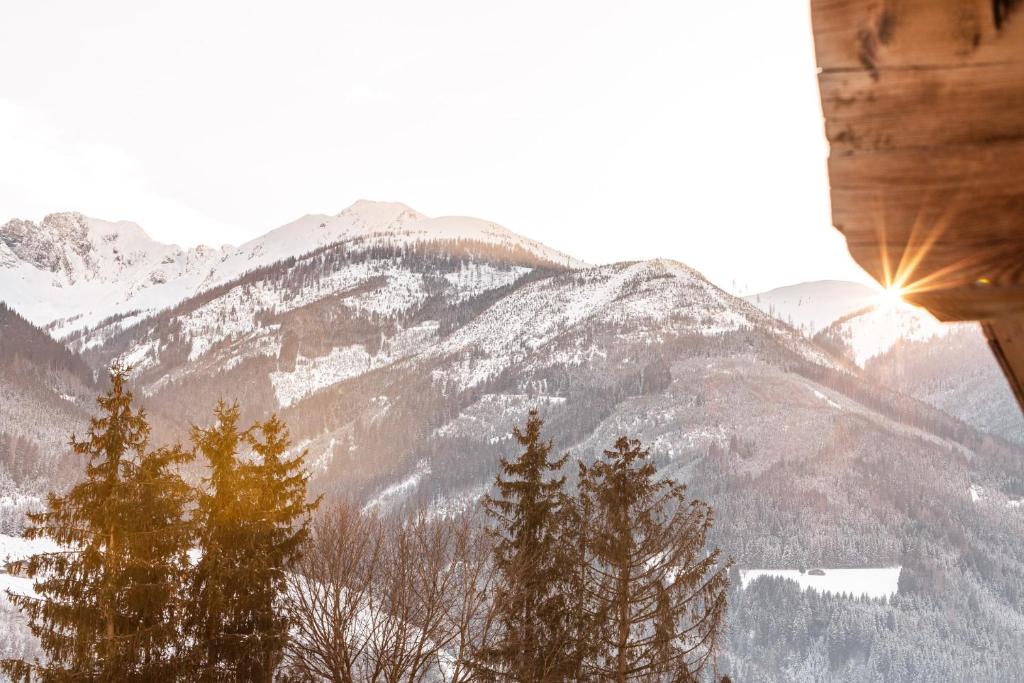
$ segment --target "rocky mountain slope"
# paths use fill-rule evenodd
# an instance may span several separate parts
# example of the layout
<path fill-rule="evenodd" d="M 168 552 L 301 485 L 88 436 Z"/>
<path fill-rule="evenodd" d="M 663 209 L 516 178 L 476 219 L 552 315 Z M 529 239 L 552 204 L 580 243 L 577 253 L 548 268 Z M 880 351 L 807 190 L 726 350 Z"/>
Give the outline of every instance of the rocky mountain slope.
<path fill-rule="evenodd" d="M 197 247 L 186 250 L 152 240 L 138 225 L 124 221 L 113 223 L 73 213 L 48 214 L 40 223 L 16 219 L 0 226 L 0 290 L 5 300 L 35 324 L 45 326 L 58 338 L 92 326 L 112 316 L 138 319 L 272 263 L 342 241 L 368 248 L 376 246 L 406 247 L 419 244 L 469 242 L 522 253 L 524 259 L 567 266 L 578 265 L 573 259 L 488 221 L 459 217 L 428 218 L 403 204 L 364 201 L 360 201 L 335 216 L 310 214 L 237 247 Z"/>
<path fill-rule="evenodd" d="M 712 502 L 718 517 L 715 540 L 744 568 L 901 567 L 899 592 L 890 606 L 845 599 L 815 603 L 758 581 L 734 595 L 726 666 L 744 680 L 879 680 L 892 660 L 907 664 L 887 680 L 918 680 L 922 660 L 959 662 L 954 680 L 990 680 L 993 661 L 1008 673 L 1024 671 L 1024 656 L 1015 645 L 1024 635 L 1024 554 L 1016 540 L 1024 530 L 1024 511 L 998 502 L 1024 497 L 1024 452 L 1019 448 L 879 380 L 828 339 L 802 334 L 748 302 L 729 295 L 683 264 L 664 260 L 588 267 L 480 220 L 427 220 L 399 205 L 359 204 L 349 216 L 308 218 L 269 234 L 258 244 L 218 257 L 217 275 L 199 292 L 146 314 L 121 315 L 78 330 L 63 322 L 49 329 L 93 372 L 117 358 L 134 364 L 134 386 L 153 418 L 155 441 L 182 437 L 189 423 L 205 423 L 217 398 L 240 399 L 248 420 L 278 410 L 309 457 L 314 489 L 388 510 L 416 504 L 443 515 L 472 506 L 493 480 L 499 456 L 512 452 L 511 426 L 537 405 L 558 448 L 588 460 L 624 432 L 643 439 L 664 471 L 690 483 L 691 492 Z M 771 627 L 777 617 L 791 620 L 793 632 Z M 77 413 L 52 419 L 55 425 L 73 424 Z"/>

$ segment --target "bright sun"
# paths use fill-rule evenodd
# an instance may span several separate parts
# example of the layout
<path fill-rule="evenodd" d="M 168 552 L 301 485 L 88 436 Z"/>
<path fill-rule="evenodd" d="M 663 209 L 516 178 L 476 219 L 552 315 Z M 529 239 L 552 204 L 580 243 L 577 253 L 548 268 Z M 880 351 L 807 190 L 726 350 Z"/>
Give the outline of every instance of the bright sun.
<path fill-rule="evenodd" d="M 897 286 L 891 286 L 882 290 L 879 294 L 879 308 L 890 310 L 902 307 L 907 305 L 903 298 L 904 290 Z"/>

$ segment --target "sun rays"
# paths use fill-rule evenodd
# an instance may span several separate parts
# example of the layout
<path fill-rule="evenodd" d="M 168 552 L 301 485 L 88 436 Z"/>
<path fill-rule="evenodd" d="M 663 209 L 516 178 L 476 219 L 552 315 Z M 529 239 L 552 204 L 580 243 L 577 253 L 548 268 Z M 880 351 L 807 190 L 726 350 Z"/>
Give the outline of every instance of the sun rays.
<path fill-rule="evenodd" d="M 984 272 L 986 264 L 991 261 L 991 254 L 974 251 L 956 259 L 947 259 L 942 238 L 954 220 L 963 201 L 963 193 L 958 190 L 942 202 L 943 208 L 936 216 L 933 212 L 926 212 L 924 207 L 932 205 L 927 196 L 923 197 L 916 215 L 907 235 L 891 235 L 884 211 L 875 211 L 876 241 L 878 245 L 881 276 L 879 283 L 883 288 L 879 303 L 887 308 L 914 304 L 916 295 L 935 291 L 959 288 L 970 285 L 985 286 L 991 282 Z"/>
<path fill-rule="evenodd" d="M 910 306 L 903 298 L 904 292 L 900 287 L 895 286 L 891 286 L 881 290 L 878 295 L 876 306 L 882 310 L 892 310 Z"/>

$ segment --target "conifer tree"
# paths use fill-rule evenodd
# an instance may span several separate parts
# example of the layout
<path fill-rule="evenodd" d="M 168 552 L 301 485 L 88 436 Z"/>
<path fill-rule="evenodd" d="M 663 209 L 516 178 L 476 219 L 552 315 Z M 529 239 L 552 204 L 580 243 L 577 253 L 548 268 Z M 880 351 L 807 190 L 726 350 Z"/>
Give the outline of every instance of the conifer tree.
<path fill-rule="evenodd" d="M 669 479 L 658 479 L 656 469 L 640 442 L 623 437 L 592 466 L 580 465 L 579 508 L 586 517 L 586 546 L 590 555 L 584 567 L 592 637 L 584 669 L 587 679 L 615 681 L 696 681 L 715 655 L 724 624 L 729 562 L 720 564 L 720 551 L 705 549 L 706 537 L 713 523 L 712 509 L 704 502 L 685 498 L 686 487 Z"/>
<path fill-rule="evenodd" d="M 288 430 L 276 416 L 247 430 L 238 430 L 239 406 L 220 402 L 215 410 L 216 424 L 208 429 L 193 428 L 193 440 L 197 449 L 208 459 L 210 470 L 206 491 L 200 494 L 197 512 L 200 556 L 192 579 L 193 609 L 189 622 L 194 644 L 193 667 L 196 680 L 271 681 L 281 658 L 287 637 L 287 624 L 280 602 L 285 586 L 285 571 L 300 558 L 301 545 L 307 534 L 306 517 L 316 505 L 306 503 L 306 476 L 302 470 L 303 454 L 287 460 Z M 242 447 L 252 448 L 252 457 L 243 457 Z"/>
<path fill-rule="evenodd" d="M 249 671 L 245 672 L 244 680 L 271 682 L 287 643 L 289 622 L 282 602 L 287 586 L 287 570 L 293 569 L 301 557 L 301 550 L 309 534 L 309 517 L 321 500 L 307 502 L 307 475 L 303 467 L 305 452 L 290 459 L 286 457 L 290 443 L 287 426 L 274 414 L 267 420 L 256 425 L 246 433 L 246 440 L 258 459 L 251 469 L 253 496 L 256 507 L 253 545 L 256 551 L 249 594 L 254 616 L 254 640 Z"/>
<path fill-rule="evenodd" d="M 492 532 L 495 536 L 494 560 L 499 579 L 495 597 L 495 608 L 501 631 L 494 644 L 480 655 L 489 675 L 503 681 L 526 681 L 535 682 L 568 680 L 574 667 L 566 609 L 567 604 L 566 587 L 571 568 L 561 534 L 562 511 L 565 507 L 564 476 L 557 476 L 569 456 L 551 459 L 552 444 L 541 440 L 542 421 L 536 410 L 531 410 L 524 430 L 514 429 L 514 437 L 525 450 L 514 460 L 500 459 L 501 472 L 495 480 L 496 496 L 487 495 L 482 504 L 494 523 Z"/>
<path fill-rule="evenodd" d="M 91 419 L 86 439 L 71 438 L 72 451 L 88 459 L 84 480 L 63 496 L 50 493 L 45 511 L 31 515 L 27 538 L 50 538 L 64 548 L 60 551 L 33 555 L 20 568 L 35 579 L 34 587 L 39 597 L 10 594 L 10 599 L 28 615 L 30 628 L 46 655 L 46 662 L 4 661 L 4 671 L 15 679 L 130 681 L 167 680 L 181 670 L 179 643 L 180 589 L 184 581 L 190 537 L 182 516 L 190 498 L 190 489 L 174 472 L 173 467 L 190 457 L 178 447 L 147 451 L 149 428 L 144 411 L 133 408 L 131 392 L 125 388 L 129 369 L 117 365 L 110 371 L 111 390 L 97 399 L 102 415 Z"/>
<path fill-rule="evenodd" d="M 214 411 L 216 423 L 208 429 L 192 428 L 192 443 L 207 462 L 211 471 L 198 498 L 196 517 L 199 557 L 192 576 L 191 603 L 188 624 L 194 643 L 193 663 L 196 680 L 210 681 L 227 679 L 245 655 L 245 638 L 252 629 L 239 605 L 247 589 L 246 547 L 248 494 L 245 468 L 239 459 L 239 447 L 243 437 L 238 428 L 239 408 L 220 401 Z"/>

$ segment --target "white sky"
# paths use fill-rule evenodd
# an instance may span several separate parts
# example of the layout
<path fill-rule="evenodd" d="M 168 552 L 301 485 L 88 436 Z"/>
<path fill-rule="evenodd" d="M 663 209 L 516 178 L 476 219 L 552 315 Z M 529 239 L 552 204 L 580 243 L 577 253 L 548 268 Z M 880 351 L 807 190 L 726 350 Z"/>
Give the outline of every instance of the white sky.
<path fill-rule="evenodd" d="M 830 222 L 824 141 L 807 0 L 620 1 L 242 2 L 35 1 L 6 5 L 0 31 L 0 221 L 15 217 L 38 219 L 50 211 L 77 210 L 98 218 L 135 220 L 157 239 L 181 244 L 241 242 L 306 213 L 336 213 L 359 198 L 401 201 L 428 215 L 460 214 L 487 218 L 593 263 L 664 256 L 689 263 L 729 290 L 748 292 L 810 279 L 866 279 Z"/>

